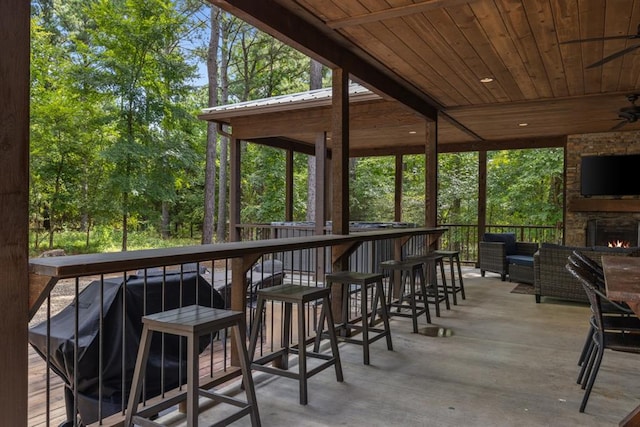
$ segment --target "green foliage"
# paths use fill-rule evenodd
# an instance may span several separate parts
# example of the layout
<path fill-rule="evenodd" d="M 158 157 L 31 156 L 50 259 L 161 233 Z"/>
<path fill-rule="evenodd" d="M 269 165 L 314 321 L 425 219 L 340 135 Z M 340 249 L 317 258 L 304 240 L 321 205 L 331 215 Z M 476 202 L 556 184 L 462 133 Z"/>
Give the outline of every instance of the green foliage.
<path fill-rule="evenodd" d="M 157 235 L 163 228 L 162 213 L 168 209 L 174 235 L 188 236 L 202 224 L 206 125 L 195 117 L 207 101 L 207 88 L 193 88 L 196 74 L 194 58 L 206 50 L 209 5 L 192 0 L 37 0 L 32 3 L 31 114 L 31 220 L 39 250 L 49 247 L 62 247 L 70 253 L 117 250 L 117 237 L 126 242 L 129 228 L 132 232 L 127 247 L 161 247 L 167 243 Z M 220 85 L 218 99 L 237 102 L 307 90 L 310 75 L 309 58 L 225 13 L 221 14 L 224 35 L 218 60 L 229 85 Z M 562 149 L 493 152 L 488 155 L 488 219 L 489 223 L 554 224 L 562 220 Z M 242 221 L 247 223 L 285 220 L 285 151 L 248 143 L 242 147 Z M 392 221 L 394 217 L 394 157 L 352 158 L 350 168 L 350 217 L 358 221 Z M 440 154 L 438 212 L 440 223 L 475 223 L 477 219 L 477 153 Z M 424 155 L 403 156 L 403 221 L 424 223 Z M 295 154 L 293 168 L 294 185 L 293 220 L 305 220 L 307 208 L 307 155 Z M 227 165 L 227 159 L 218 158 L 218 167 Z M 325 69 L 323 81 L 329 85 L 330 76 Z"/>
<path fill-rule="evenodd" d="M 395 160 L 391 157 L 369 157 L 366 158 L 351 159 L 350 176 L 350 219 L 356 221 L 394 221 L 394 174 Z"/>
<path fill-rule="evenodd" d="M 438 222 L 442 224 L 472 224 L 477 222 L 478 184 L 478 156 L 476 152 L 470 153 L 439 154 L 438 195 Z"/>
<path fill-rule="evenodd" d="M 67 255 L 89 253 L 117 252 L 121 250 L 122 230 L 101 226 L 95 229 L 90 235 L 90 243 L 88 247 L 86 244 L 86 233 L 81 231 L 69 230 L 62 230 L 58 235 L 55 248 L 64 250 Z M 129 249 L 133 250 L 195 245 L 199 244 L 199 238 L 181 237 L 175 237 L 170 240 L 160 238 L 157 231 L 152 229 L 143 231 L 130 231 L 129 240 Z M 47 244 L 41 242 L 39 246 L 35 247 L 35 236 L 32 232 L 31 239 L 31 243 L 30 256 L 38 256 L 43 252 L 50 249 Z"/>
<path fill-rule="evenodd" d="M 204 124 L 195 118 L 202 103 L 202 93 L 195 93 L 187 83 L 193 79 L 195 69 L 188 61 L 186 51 L 177 44 L 189 32 L 191 2 L 169 2 L 157 0 L 144 2 L 99 0 L 87 2 L 65 0 L 53 7 L 47 1 L 36 4 L 32 25 L 31 197 L 34 225 L 51 224 L 49 244 L 53 245 L 53 232 L 70 227 L 82 229 L 119 220 L 159 224 L 161 204 L 186 201 L 178 193 L 187 193 L 193 183 L 201 182 Z M 198 211 L 191 204 L 190 212 Z"/>
<path fill-rule="evenodd" d="M 242 208 L 241 217 L 243 222 L 254 222 L 263 223 L 283 220 L 285 215 L 285 156 L 283 150 L 252 144 L 246 144 L 242 154 Z"/>
<path fill-rule="evenodd" d="M 562 221 L 562 199 L 563 149 L 556 149 L 520 150 L 500 151 L 489 153 L 488 157 L 487 184 L 487 191 L 490 196 L 487 200 L 487 222 L 492 224 L 509 222 L 515 224 L 552 225 Z"/>

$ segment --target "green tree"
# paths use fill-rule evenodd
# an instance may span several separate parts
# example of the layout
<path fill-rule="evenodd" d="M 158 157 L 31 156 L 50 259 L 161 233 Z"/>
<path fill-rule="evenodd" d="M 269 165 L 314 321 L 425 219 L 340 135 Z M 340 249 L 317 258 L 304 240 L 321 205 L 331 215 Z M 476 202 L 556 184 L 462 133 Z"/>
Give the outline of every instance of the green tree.
<path fill-rule="evenodd" d="M 487 182 L 487 223 L 503 223 L 543 225 L 556 224 L 562 220 L 562 198 L 563 150 L 560 148 L 549 149 L 505 150 L 488 153 Z"/>
<path fill-rule="evenodd" d="M 88 218 L 90 205 L 86 199 L 90 184 L 95 183 L 95 175 L 90 166 L 96 157 L 96 149 L 109 134 L 109 128 L 104 121 L 105 115 L 101 108 L 102 98 L 87 82 L 91 77 L 82 73 L 88 61 L 84 51 L 77 42 L 79 33 L 78 27 L 68 28 L 57 26 L 54 32 L 39 23 L 38 16 L 32 20 L 31 103 L 31 191 L 32 211 L 35 217 L 46 213 L 45 223 L 49 233 L 49 248 L 54 246 L 54 232 L 62 229 L 66 225 L 77 223 L 80 217 Z M 103 126 L 102 133 L 95 130 Z M 62 22 L 73 22 L 70 18 Z"/>
<path fill-rule="evenodd" d="M 478 154 L 474 152 L 466 152 L 464 153 L 454 153 L 440 154 L 438 160 L 438 224 L 473 224 L 477 223 L 478 183 Z"/>
<path fill-rule="evenodd" d="M 186 116 L 183 101 L 190 88 L 184 83 L 192 78 L 195 71 L 187 62 L 178 46 L 181 38 L 188 30 L 188 20 L 176 7 L 176 3 L 157 0 L 138 2 L 131 0 L 99 0 L 89 8 L 95 25 L 92 35 L 99 70 L 103 73 L 105 84 L 115 96 L 116 102 L 112 117 L 117 127 L 117 139 L 105 151 L 105 155 L 115 166 L 108 182 L 111 195 L 119 202 L 122 219 L 122 251 L 127 249 L 128 224 L 134 208 L 140 204 L 143 194 L 160 203 L 170 202 L 176 190 L 167 181 L 155 182 L 150 176 L 160 177 L 162 173 L 154 173 L 158 168 L 173 179 L 172 169 L 166 169 L 168 152 L 177 153 L 186 145 L 171 146 L 163 145 L 182 142 L 184 135 L 167 137 L 167 131 L 185 131 L 179 126 L 166 130 L 172 118 Z"/>
<path fill-rule="evenodd" d="M 350 219 L 356 221 L 394 221 L 394 195 L 395 161 L 393 157 L 367 157 L 363 158 L 352 159 L 350 163 Z"/>

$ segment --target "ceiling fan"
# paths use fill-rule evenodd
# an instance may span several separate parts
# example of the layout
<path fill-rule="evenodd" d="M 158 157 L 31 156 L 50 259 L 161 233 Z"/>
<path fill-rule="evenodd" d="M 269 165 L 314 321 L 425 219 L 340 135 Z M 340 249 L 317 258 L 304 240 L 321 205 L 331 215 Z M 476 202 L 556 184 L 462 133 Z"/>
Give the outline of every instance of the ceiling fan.
<path fill-rule="evenodd" d="M 617 130 L 629 123 L 634 123 L 640 119 L 640 106 L 636 106 L 635 103 L 640 97 L 640 94 L 631 94 L 627 96 L 627 100 L 632 104 L 630 107 L 624 107 L 619 110 L 617 119 L 621 121 L 610 130 Z"/>
<path fill-rule="evenodd" d="M 637 29 L 637 33 L 633 34 L 617 36 L 611 36 L 591 38 L 584 39 L 572 40 L 559 43 L 562 44 L 567 44 L 589 42 L 595 41 L 616 40 L 640 40 L 640 23 Z M 588 69 L 595 68 L 622 56 L 635 50 L 636 49 L 640 48 L 640 43 L 635 45 L 631 46 L 614 53 L 586 67 Z"/>

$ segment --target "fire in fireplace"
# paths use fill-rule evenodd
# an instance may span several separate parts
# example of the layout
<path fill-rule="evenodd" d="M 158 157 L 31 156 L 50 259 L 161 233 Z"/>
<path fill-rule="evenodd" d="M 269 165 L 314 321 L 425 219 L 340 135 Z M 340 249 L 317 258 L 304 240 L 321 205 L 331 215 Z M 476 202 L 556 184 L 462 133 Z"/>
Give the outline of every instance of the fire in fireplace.
<path fill-rule="evenodd" d="M 624 221 L 608 219 L 592 219 L 587 222 L 587 246 L 631 247 L 639 246 L 640 238 L 640 222 L 636 221 Z"/>
<path fill-rule="evenodd" d="M 629 241 L 615 240 L 613 241 L 606 242 L 608 247 L 629 248 L 631 245 Z"/>

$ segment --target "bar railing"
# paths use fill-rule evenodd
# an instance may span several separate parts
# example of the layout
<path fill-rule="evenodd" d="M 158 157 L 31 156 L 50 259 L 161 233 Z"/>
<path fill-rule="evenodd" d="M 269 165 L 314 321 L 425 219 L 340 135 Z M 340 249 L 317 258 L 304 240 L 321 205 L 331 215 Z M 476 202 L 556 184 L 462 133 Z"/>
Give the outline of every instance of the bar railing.
<path fill-rule="evenodd" d="M 460 258 L 462 262 L 476 264 L 478 259 L 478 225 L 446 224 L 442 224 L 447 230 L 440 239 L 440 246 L 444 249 L 460 251 Z M 541 243 L 554 243 L 561 244 L 563 239 L 563 234 L 562 227 L 554 226 L 514 225 L 495 225 L 491 224 L 485 226 L 485 231 L 493 233 L 504 233 L 506 232 L 515 233 L 518 241 Z"/>
<path fill-rule="evenodd" d="M 446 229 L 408 228 L 371 231 L 337 236 L 304 236 L 177 248 L 31 259 L 30 264 L 30 337 L 29 402 L 30 426 L 121 425 L 137 351 L 136 341 L 129 339 L 141 330 L 140 315 L 193 303 L 218 306 L 245 311 L 249 328 L 255 317 L 254 305 L 258 288 L 286 282 L 310 286 L 324 286 L 324 274 L 343 261 L 359 271 L 373 271 L 380 257 L 400 257 L 402 253 L 418 253 L 433 245 Z M 205 388 L 220 385 L 239 377 L 237 356 L 223 333 L 203 340 L 200 358 L 201 383 Z M 170 397 L 184 381 L 186 353 L 183 344 L 167 336 L 157 345 L 162 362 L 172 362 L 172 368 L 158 368 L 153 375 L 148 375 L 144 396 L 151 403 L 158 392 Z M 267 309 L 267 325 L 261 332 L 257 352 L 269 351 L 278 345 L 280 306 L 272 303 Z M 380 242 L 390 242 L 384 252 L 380 250 Z M 370 245 L 369 251 L 357 251 L 362 245 Z M 316 307 L 309 305 L 307 310 L 314 311 Z M 84 372 L 92 373 L 81 378 Z"/>
<path fill-rule="evenodd" d="M 476 264 L 478 260 L 478 226 L 474 224 L 440 224 L 448 230 L 443 233 L 439 243 L 441 249 L 456 250 L 460 252 L 460 260 L 465 263 Z M 270 224 L 243 224 L 239 226 L 244 240 L 251 240 L 255 237 L 266 238 L 279 238 L 295 236 L 310 236 L 315 234 L 314 224 L 310 223 L 272 223 Z M 498 233 L 509 232 L 515 233 L 518 241 L 542 243 L 544 242 L 561 244 L 563 239 L 562 226 L 514 225 L 503 225 L 491 224 L 485 226 L 485 231 Z M 358 250 L 365 253 L 371 250 L 385 251 L 390 242 L 382 242 L 371 243 L 377 247 L 373 248 L 368 245 L 364 245 Z M 385 223 L 373 223 L 372 226 L 377 225 L 384 228 Z M 330 227 L 325 227 L 325 233 L 330 234 Z M 386 223 L 387 227 L 394 227 L 394 223 Z M 407 227 L 407 223 L 399 226 Z M 366 254 L 361 257 L 367 258 Z"/>

